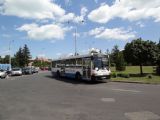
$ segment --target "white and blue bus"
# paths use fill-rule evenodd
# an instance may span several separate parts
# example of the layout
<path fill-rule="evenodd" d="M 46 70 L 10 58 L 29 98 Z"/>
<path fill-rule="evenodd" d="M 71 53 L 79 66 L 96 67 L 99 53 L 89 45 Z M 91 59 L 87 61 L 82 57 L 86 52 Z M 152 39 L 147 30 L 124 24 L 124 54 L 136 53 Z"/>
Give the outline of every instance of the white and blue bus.
<path fill-rule="evenodd" d="M 89 53 L 91 54 L 84 55 L 80 55 L 63 58 L 57 59 L 58 60 L 53 60 L 52 63 L 51 71 L 53 76 L 58 78 L 63 76 L 64 77 L 74 78 L 78 80 L 82 79 L 92 81 L 102 80 L 106 80 L 109 79 L 111 74 L 109 62 L 109 56 L 101 53 Z"/>

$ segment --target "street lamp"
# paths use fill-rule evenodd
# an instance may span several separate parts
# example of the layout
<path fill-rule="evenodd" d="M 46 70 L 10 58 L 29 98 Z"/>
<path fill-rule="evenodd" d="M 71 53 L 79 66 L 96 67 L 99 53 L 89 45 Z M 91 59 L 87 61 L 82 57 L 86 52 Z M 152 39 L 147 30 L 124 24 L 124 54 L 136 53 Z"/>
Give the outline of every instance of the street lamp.
<path fill-rule="evenodd" d="M 77 56 L 77 26 L 75 24 L 75 56 Z M 82 23 L 84 23 L 84 20 L 81 20 L 83 21 L 79 21 Z M 69 22 L 68 21 L 68 23 L 69 23 Z"/>
<path fill-rule="evenodd" d="M 10 66 L 12 61 L 11 60 L 11 43 L 15 40 L 10 40 L 9 45 L 9 62 Z"/>

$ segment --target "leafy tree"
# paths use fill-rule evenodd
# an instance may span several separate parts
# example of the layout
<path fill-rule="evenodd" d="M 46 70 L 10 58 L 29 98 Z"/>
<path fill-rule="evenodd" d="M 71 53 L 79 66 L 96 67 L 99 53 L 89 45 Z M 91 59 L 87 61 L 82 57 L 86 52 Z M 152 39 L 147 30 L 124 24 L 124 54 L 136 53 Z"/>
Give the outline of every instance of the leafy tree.
<path fill-rule="evenodd" d="M 27 66 L 29 62 L 29 60 L 31 57 L 29 49 L 27 45 L 25 43 L 23 50 L 24 64 L 24 66 Z"/>
<path fill-rule="evenodd" d="M 118 46 L 116 45 L 115 45 L 112 50 L 110 57 L 111 59 L 111 63 L 112 65 L 115 64 L 116 70 L 121 71 L 125 70 L 125 62 L 123 54 L 123 52 L 119 50 Z"/>
<path fill-rule="evenodd" d="M 126 64 L 124 58 L 123 52 L 119 52 L 116 59 L 116 70 L 120 71 L 124 71 L 126 67 L 125 66 Z"/>
<path fill-rule="evenodd" d="M 50 65 L 50 63 L 48 62 L 37 60 L 33 62 L 33 66 L 40 67 L 49 67 Z"/>
<path fill-rule="evenodd" d="M 140 66 L 140 71 L 141 75 L 143 74 L 143 70 L 142 68 L 143 64 L 147 64 L 149 62 L 153 64 L 154 62 L 155 64 L 155 60 L 157 56 L 157 52 L 158 50 L 156 45 L 157 44 L 153 42 L 148 40 L 146 41 L 145 41 L 140 38 L 139 38 L 135 40 L 134 39 L 131 43 L 127 43 L 125 46 L 124 54 L 125 60 L 129 63 L 135 64 Z"/>
<path fill-rule="evenodd" d="M 112 50 L 111 53 L 110 57 L 111 63 L 112 64 L 116 64 L 118 54 L 120 50 L 119 51 L 118 45 L 115 45 Z"/>
<path fill-rule="evenodd" d="M 4 64 L 8 64 L 9 62 L 10 55 L 9 57 L 9 55 L 5 55 L 5 56 L 2 60 L 2 61 Z"/>
<path fill-rule="evenodd" d="M 156 62 L 157 66 L 156 73 L 160 75 L 160 39 L 159 42 L 157 45 L 158 49 Z"/>

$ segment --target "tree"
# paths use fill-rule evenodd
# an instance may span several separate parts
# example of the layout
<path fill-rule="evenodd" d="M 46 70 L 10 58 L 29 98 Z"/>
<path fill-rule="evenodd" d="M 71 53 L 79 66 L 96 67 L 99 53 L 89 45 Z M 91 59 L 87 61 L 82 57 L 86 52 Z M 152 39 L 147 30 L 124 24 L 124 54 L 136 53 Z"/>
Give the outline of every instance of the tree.
<path fill-rule="evenodd" d="M 126 66 L 123 53 L 122 51 L 118 53 L 116 60 L 116 70 L 120 71 L 124 71 L 126 67 L 125 68 L 125 64 Z"/>
<path fill-rule="evenodd" d="M 17 64 L 19 67 L 23 67 L 25 63 L 24 62 L 23 49 L 20 47 L 18 51 L 15 55 L 15 58 L 17 62 Z"/>
<path fill-rule="evenodd" d="M 12 60 L 11 65 L 14 67 L 19 66 L 18 62 L 16 61 L 16 57 L 15 56 L 11 58 L 11 62 Z"/>
<path fill-rule="evenodd" d="M 118 54 L 120 50 L 119 51 L 118 45 L 115 45 L 112 50 L 111 53 L 110 57 L 111 63 L 112 64 L 116 64 Z"/>
<path fill-rule="evenodd" d="M 3 62 L 4 64 L 8 64 L 9 62 L 10 55 L 9 57 L 9 55 L 5 55 L 4 59 L 3 57 Z"/>
<path fill-rule="evenodd" d="M 29 49 L 26 44 L 25 44 L 23 48 L 23 49 L 20 47 L 16 54 L 14 56 L 12 60 L 13 60 L 13 65 L 16 66 L 23 67 L 28 65 L 29 61 L 29 60 L 31 57 Z"/>
<path fill-rule="evenodd" d="M 157 51 L 158 51 L 156 43 L 153 42 L 148 40 L 146 41 L 145 41 L 140 38 L 139 38 L 135 40 L 134 39 L 131 43 L 127 43 L 125 46 L 124 54 L 125 60 L 129 63 L 136 64 L 134 65 L 139 65 L 140 67 L 140 71 L 141 75 L 143 74 L 143 70 L 142 68 L 143 64 L 147 64 L 149 62 L 153 64 L 154 62 L 155 64 L 155 60 L 157 56 Z"/>
<path fill-rule="evenodd" d="M 23 50 L 24 64 L 24 66 L 27 66 L 29 62 L 29 60 L 31 57 L 29 49 L 25 43 Z"/>
<path fill-rule="evenodd" d="M 112 52 L 110 56 L 111 56 L 111 64 L 115 64 L 116 70 L 121 71 L 125 70 L 125 62 L 123 54 L 123 51 L 120 51 L 117 45 L 115 45 L 112 50 Z"/>

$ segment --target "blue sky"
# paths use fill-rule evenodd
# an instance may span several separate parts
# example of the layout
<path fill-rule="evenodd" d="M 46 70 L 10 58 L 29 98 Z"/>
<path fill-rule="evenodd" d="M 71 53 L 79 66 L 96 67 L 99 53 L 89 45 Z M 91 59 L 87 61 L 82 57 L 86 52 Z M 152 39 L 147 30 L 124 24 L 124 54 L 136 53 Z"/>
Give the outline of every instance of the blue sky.
<path fill-rule="evenodd" d="M 145 40 L 150 40 L 158 42 L 160 37 L 160 0 L 145 1 L 147 0 L 136 0 L 132 1 L 124 0 L 79 0 L 81 1 L 73 0 L 7 0 L 0 0 L 0 56 L 3 56 L 9 54 L 9 44 L 11 41 L 11 51 L 12 55 L 21 47 L 23 47 L 26 43 L 30 49 L 33 59 L 37 56 L 44 56 L 50 58 L 56 58 L 62 55 L 74 54 L 74 32 L 77 28 L 77 51 L 82 54 L 88 51 L 92 47 L 100 49 L 104 52 L 107 49 L 111 50 L 114 45 L 118 45 L 120 49 L 123 49 L 125 44 L 136 38 L 142 37 Z"/>

